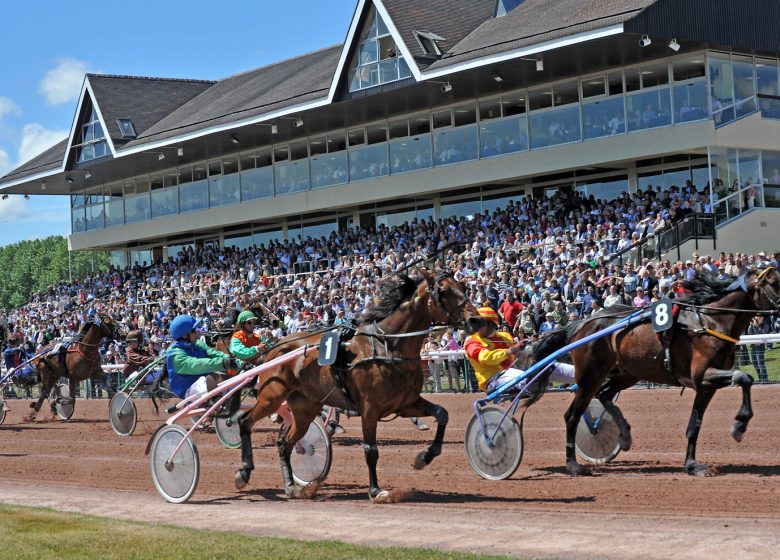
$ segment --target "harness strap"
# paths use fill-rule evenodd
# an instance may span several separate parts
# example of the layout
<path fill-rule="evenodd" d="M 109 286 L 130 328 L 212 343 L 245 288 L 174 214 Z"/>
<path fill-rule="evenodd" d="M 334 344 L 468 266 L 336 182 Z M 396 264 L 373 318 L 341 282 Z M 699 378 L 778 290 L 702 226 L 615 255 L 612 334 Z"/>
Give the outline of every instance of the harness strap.
<path fill-rule="evenodd" d="M 720 339 L 731 343 L 735 345 L 739 343 L 739 340 L 727 335 L 706 327 L 701 331 Z"/>

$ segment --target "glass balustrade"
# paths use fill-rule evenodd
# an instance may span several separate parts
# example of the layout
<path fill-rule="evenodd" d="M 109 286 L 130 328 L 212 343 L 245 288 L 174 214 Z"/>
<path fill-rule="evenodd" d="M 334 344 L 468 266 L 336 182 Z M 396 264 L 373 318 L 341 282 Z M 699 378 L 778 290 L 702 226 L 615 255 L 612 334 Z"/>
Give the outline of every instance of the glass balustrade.
<path fill-rule="evenodd" d="M 206 181 L 199 181 L 180 186 L 180 212 L 184 213 L 207 209 L 208 207 L 208 185 Z"/>
<path fill-rule="evenodd" d="M 434 132 L 433 140 L 434 152 L 434 166 L 440 166 L 464 162 L 477 159 L 478 155 L 477 126 L 473 125 L 469 126 L 450 128 Z"/>
<path fill-rule="evenodd" d="M 125 197 L 125 223 L 132 223 L 150 219 L 150 210 L 149 193 L 143 193 L 141 194 L 129 195 Z"/>
<path fill-rule="evenodd" d="M 179 213 L 178 187 L 172 187 L 163 189 L 153 190 L 151 194 L 152 202 L 152 219 L 177 214 Z"/>
<path fill-rule="evenodd" d="M 529 150 L 529 143 L 526 117 L 519 117 L 483 122 L 480 126 L 480 154 L 483 158 Z"/>
<path fill-rule="evenodd" d="M 240 202 L 240 183 L 238 173 L 228 175 L 224 175 L 209 179 L 209 206 L 214 207 L 229 204 L 235 204 Z"/>
<path fill-rule="evenodd" d="M 674 120 L 675 124 L 688 122 L 710 118 L 708 106 L 707 81 L 702 80 L 673 87 L 672 92 L 674 107 Z"/>
<path fill-rule="evenodd" d="M 430 133 L 421 135 L 390 141 L 390 168 L 391 174 L 395 174 L 424 169 L 432 167 L 432 160 L 431 137 Z"/>
<path fill-rule="evenodd" d="M 337 153 L 317 155 L 310 158 L 311 166 L 311 184 L 313 189 L 327 187 L 347 183 L 349 179 L 346 151 Z"/>
<path fill-rule="evenodd" d="M 669 89 L 665 88 L 651 91 L 643 91 L 629 95 L 626 100 L 627 106 L 628 131 L 631 132 L 665 126 L 672 125 Z"/>
<path fill-rule="evenodd" d="M 308 190 L 310 185 L 309 178 L 309 161 L 304 159 L 285 163 L 275 166 L 275 195 L 283 195 Z"/>
<path fill-rule="evenodd" d="M 264 168 L 251 169 L 241 172 L 241 199 L 245 201 L 270 197 L 274 196 L 274 174 L 273 167 L 269 166 Z"/>
<path fill-rule="evenodd" d="M 583 135 L 585 140 L 625 133 L 626 129 L 625 125 L 624 104 L 624 98 L 621 96 L 596 101 L 587 103 L 583 105 Z"/>
<path fill-rule="evenodd" d="M 106 213 L 106 227 L 109 228 L 119 226 L 124 224 L 124 200 L 121 198 L 108 201 L 105 205 Z"/>
<path fill-rule="evenodd" d="M 370 179 L 388 175 L 389 170 L 388 163 L 388 148 L 385 142 L 349 151 L 349 177 L 350 181 L 356 181 Z"/>
<path fill-rule="evenodd" d="M 578 105 L 574 105 L 545 111 L 541 113 L 530 113 L 530 143 L 532 149 L 547 147 L 581 140 L 580 114 Z"/>

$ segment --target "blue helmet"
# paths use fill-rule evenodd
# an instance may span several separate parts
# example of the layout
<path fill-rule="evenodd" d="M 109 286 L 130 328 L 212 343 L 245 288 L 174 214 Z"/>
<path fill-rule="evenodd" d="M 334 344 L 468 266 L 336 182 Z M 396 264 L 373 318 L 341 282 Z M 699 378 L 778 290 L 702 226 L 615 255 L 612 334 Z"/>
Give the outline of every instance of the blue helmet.
<path fill-rule="evenodd" d="M 175 317 L 170 326 L 170 334 L 173 339 L 180 339 L 185 337 L 194 330 L 199 325 L 201 321 L 189 315 L 180 315 Z"/>

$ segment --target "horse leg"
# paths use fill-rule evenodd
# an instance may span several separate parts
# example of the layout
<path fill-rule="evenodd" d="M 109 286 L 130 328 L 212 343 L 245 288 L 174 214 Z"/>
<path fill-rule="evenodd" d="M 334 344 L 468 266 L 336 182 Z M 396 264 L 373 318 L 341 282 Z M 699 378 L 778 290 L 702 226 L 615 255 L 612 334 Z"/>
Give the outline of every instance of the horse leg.
<path fill-rule="evenodd" d="M 235 484 L 237 489 L 241 490 L 249 483 L 251 472 L 254 468 L 251 435 L 252 429 L 255 423 L 275 411 L 284 400 L 284 385 L 277 382 L 270 382 L 260 391 L 256 405 L 251 411 L 242 415 L 238 421 L 240 431 L 242 466 L 235 474 Z"/>
<path fill-rule="evenodd" d="M 437 428 L 434 440 L 430 446 L 425 450 L 418 453 L 415 458 L 413 465 L 415 469 L 421 470 L 431 463 L 433 459 L 441 454 L 444 439 L 444 435 L 448 421 L 448 413 L 443 407 L 436 405 L 419 396 L 415 402 L 399 411 L 399 416 L 406 417 L 434 417 L 437 423 Z"/>
<path fill-rule="evenodd" d="M 582 384 L 582 380 L 587 378 L 587 373 L 582 378 L 569 408 L 563 416 L 566 421 L 566 470 L 573 475 L 581 475 L 590 473 L 590 469 L 582 465 L 577 462 L 577 453 L 574 443 L 577 436 L 577 428 L 583 415 L 587 409 L 593 396 L 594 390 L 588 390 L 587 392 Z"/>
<path fill-rule="evenodd" d="M 301 487 L 295 483 L 292 472 L 291 455 L 296 444 L 306 433 L 310 425 L 320 412 L 320 406 L 299 393 L 292 393 L 288 398 L 287 403 L 292 413 L 292 421 L 281 432 L 277 443 L 282 473 L 285 486 L 285 494 L 290 498 L 297 499 L 314 497 L 319 488 L 319 481 L 313 481 Z"/>
<path fill-rule="evenodd" d="M 697 463 L 695 459 L 697 441 L 704 413 L 715 392 L 714 390 L 709 390 L 699 389 L 696 394 L 686 433 L 688 440 L 684 470 L 688 475 L 706 476 L 708 468 L 707 465 Z"/>
<path fill-rule="evenodd" d="M 630 450 L 632 443 L 631 428 L 619 407 L 614 404 L 614 398 L 617 393 L 633 385 L 635 381 L 615 378 L 613 378 L 598 392 L 597 397 L 603 406 L 606 412 L 610 414 L 615 421 L 620 431 L 619 441 L 618 442 L 621 450 L 626 451 Z"/>
<path fill-rule="evenodd" d="M 377 478 L 376 467 L 378 462 L 379 454 L 376 444 L 376 435 L 378 422 L 378 418 L 371 408 L 364 406 L 361 418 L 363 437 L 363 447 L 366 461 L 369 471 L 369 498 L 375 503 L 391 503 L 393 499 L 390 492 L 379 487 Z"/>
<path fill-rule="evenodd" d="M 33 421 L 40 410 L 43 403 L 46 399 L 50 389 L 49 384 L 50 374 L 47 367 L 44 365 L 39 365 L 39 369 L 38 371 L 40 379 L 39 389 L 40 393 L 37 401 L 30 404 L 30 408 L 32 409 L 27 417 L 27 421 Z"/>

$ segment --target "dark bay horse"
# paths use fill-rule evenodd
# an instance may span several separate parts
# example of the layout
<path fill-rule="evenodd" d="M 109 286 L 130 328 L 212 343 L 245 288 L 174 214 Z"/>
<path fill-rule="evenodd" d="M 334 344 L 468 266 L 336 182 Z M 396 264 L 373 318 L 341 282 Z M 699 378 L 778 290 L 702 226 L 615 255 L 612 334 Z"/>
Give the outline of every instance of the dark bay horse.
<path fill-rule="evenodd" d="M 105 383 L 106 379 L 101 366 L 101 356 L 99 350 L 99 343 L 104 338 L 117 339 L 117 330 L 115 322 L 107 315 L 98 315 L 96 319 L 91 320 L 85 323 L 64 352 L 58 351 L 51 351 L 33 362 L 37 370 L 41 385 L 41 393 L 37 402 L 31 404 L 31 410 L 28 420 L 33 420 L 51 391 L 56 388 L 58 380 L 62 377 L 67 377 L 69 381 L 70 399 L 75 398 L 77 383 L 90 379 Z M 51 344 L 49 349 L 54 350 Z"/>
<path fill-rule="evenodd" d="M 460 324 L 472 331 L 484 322 L 467 297 L 464 286 L 445 273 L 433 273 L 423 269 L 420 278 L 414 279 L 401 275 L 382 284 L 380 301 L 376 308 L 363 314 L 353 336 L 341 351 L 342 359 L 333 366 L 346 383 L 346 395 L 339 389 L 330 366 L 318 366 L 318 348 L 323 332 L 293 334 L 281 340 L 266 356 L 267 361 L 303 346 L 313 346 L 310 352 L 259 376 L 259 398 L 254 408 L 240 420 L 242 464 L 235 477 L 236 487 L 242 489 L 249 481 L 253 465 L 251 431 L 255 422 L 275 412 L 286 399 L 294 420 L 280 436 L 278 448 L 286 495 L 293 498 L 312 497 L 318 489 L 318 482 L 300 488 L 293 481 L 290 458 L 295 443 L 303 436 L 324 405 L 357 411 L 361 416 L 364 452 L 369 471 L 369 498 L 378 504 L 392 501 L 391 493 L 379 487 L 376 472 L 379 453 L 376 445 L 377 425 L 380 420 L 395 414 L 402 417 L 434 417 L 438 424 L 434 442 L 415 457 L 414 468 L 422 469 L 441 453 L 448 415 L 445 409 L 420 397 L 425 377 L 421 368 L 420 352 L 432 324 Z"/>
<path fill-rule="evenodd" d="M 667 336 L 671 365 L 667 367 L 665 349 L 649 321 L 617 332 L 574 349 L 570 354 L 576 369 L 577 390 L 573 401 L 565 414 L 567 432 L 566 467 L 571 474 L 585 474 L 585 469 L 577 463 L 575 452 L 575 437 L 579 421 L 593 396 L 597 396 L 617 422 L 621 430 L 620 446 L 625 450 L 631 446 L 630 427 L 612 400 L 618 391 L 632 386 L 641 380 L 693 388 L 696 394 L 686 434 L 688 441 L 684 470 L 688 474 L 704 476 L 708 471 L 708 466 L 695 462 L 696 444 L 705 410 L 717 390 L 729 386 L 741 386 L 743 401 L 730 433 L 737 442 L 741 440 L 753 415 L 750 394 L 753 377 L 734 367 L 736 344 L 751 320 L 757 313 L 777 311 L 780 306 L 780 279 L 776 270 L 770 267 L 760 272 L 753 271 L 734 281 L 721 281 L 706 273 L 699 273 L 686 287 L 693 295 L 674 301 L 679 307 L 679 314 Z M 587 319 L 575 322 L 568 327 L 541 340 L 533 353 L 537 360 L 570 343 L 601 330 L 637 310 L 625 307 L 610 307 Z"/>

